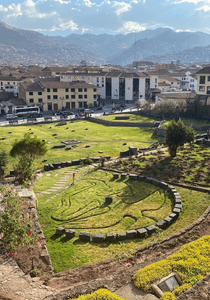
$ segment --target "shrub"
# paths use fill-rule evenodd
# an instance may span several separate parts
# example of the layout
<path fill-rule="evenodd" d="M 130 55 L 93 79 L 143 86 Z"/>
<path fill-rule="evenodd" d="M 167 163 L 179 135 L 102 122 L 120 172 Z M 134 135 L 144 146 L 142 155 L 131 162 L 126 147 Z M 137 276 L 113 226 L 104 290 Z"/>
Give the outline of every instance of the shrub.
<path fill-rule="evenodd" d="M 2 240 L 6 249 L 10 250 L 10 254 L 17 246 L 22 246 L 28 243 L 34 242 L 38 239 L 36 235 L 32 233 L 31 224 L 30 220 L 26 220 L 23 212 L 21 208 L 21 204 L 23 201 L 19 196 L 12 191 L 8 190 L 5 186 L 0 186 L 0 192 L 2 193 L 5 205 L 5 208 L 3 212 L 0 216 L 0 232 L 4 234 Z"/>
<path fill-rule="evenodd" d="M 182 247 L 179 251 L 172 255 L 168 257 L 164 260 L 157 262 L 137 271 L 133 277 L 134 282 L 135 286 L 146 291 L 152 291 L 151 287 L 151 283 L 155 282 L 168 275 L 172 272 L 177 272 L 181 278 L 183 283 L 181 286 L 177 286 L 171 294 L 170 297 L 168 292 L 164 294 L 161 299 L 163 300 L 176 299 L 172 296 L 177 296 L 184 292 L 205 276 L 210 272 L 210 263 L 209 259 L 210 251 L 210 236 L 204 236 L 196 241 L 188 244 Z"/>
<path fill-rule="evenodd" d="M 77 300 L 126 300 L 105 289 L 100 289 L 90 294 L 78 296 Z M 72 299 L 75 300 L 77 299 Z"/>
<path fill-rule="evenodd" d="M 1 151 L 3 152 L 0 152 L 0 179 L 3 179 L 5 172 L 5 171 L 8 161 L 7 153 L 5 151 Z"/>

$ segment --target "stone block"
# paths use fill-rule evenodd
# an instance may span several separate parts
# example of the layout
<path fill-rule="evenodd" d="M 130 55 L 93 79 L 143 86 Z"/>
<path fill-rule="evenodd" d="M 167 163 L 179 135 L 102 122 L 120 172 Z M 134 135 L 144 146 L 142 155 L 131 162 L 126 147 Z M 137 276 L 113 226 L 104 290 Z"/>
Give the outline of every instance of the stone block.
<path fill-rule="evenodd" d="M 58 144 L 60 145 L 55 145 L 51 148 L 55 149 L 60 148 L 65 148 L 66 145 L 62 144 Z"/>
<path fill-rule="evenodd" d="M 181 210 L 182 209 L 176 208 L 174 208 L 172 212 L 178 215 L 180 214 Z"/>
<path fill-rule="evenodd" d="M 79 165 L 80 164 L 80 160 L 78 159 L 74 159 L 76 160 L 72 160 L 72 165 Z"/>
<path fill-rule="evenodd" d="M 148 177 L 146 177 L 145 180 L 146 183 L 151 183 L 153 179 L 154 178 Z"/>
<path fill-rule="evenodd" d="M 56 234 L 57 234 L 61 235 L 65 233 L 65 228 L 61 227 L 57 227 L 56 230 Z"/>
<path fill-rule="evenodd" d="M 128 239 L 132 239 L 137 237 L 137 231 L 135 230 L 128 230 L 126 233 L 126 238 Z"/>
<path fill-rule="evenodd" d="M 49 170 L 54 170 L 54 168 L 53 164 L 49 164 Z"/>
<path fill-rule="evenodd" d="M 175 204 L 174 208 L 176 208 L 182 210 L 182 204 Z"/>
<path fill-rule="evenodd" d="M 111 204 L 113 200 L 113 197 L 111 196 L 106 196 L 105 199 L 105 205 L 107 206 Z"/>
<path fill-rule="evenodd" d="M 122 172 L 121 177 L 122 180 L 126 179 L 127 175 L 127 173 L 123 173 Z"/>
<path fill-rule="evenodd" d="M 124 233 L 117 233 L 116 236 L 116 240 L 121 241 L 121 240 L 125 240 L 126 236 L 126 234 Z"/>
<path fill-rule="evenodd" d="M 69 145 L 68 148 L 67 146 L 65 150 L 67 151 L 72 149 L 71 145 L 70 147 Z"/>
<path fill-rule="evenodd" d="M 72 166 L 72 161 L 67 161 L 66 164 L 67 162 L 67 167 Z"/>
<path fill-rule="evenodd" d="M 126 151 L 121 151 L 120 153 L 120 157 L 125 157 L 130 155 L 130 154 L 129 150 L 124 150 Z"/>
<path fill-rule="evenodd" d="M 160 182 L 160 188 L 164 189 L 165 190 L 169 189 L 168 188 L 168 184 L 164 182 Z"/>
<path fill-rule="evenodd" d="M 137 229 L 137 237 L 142 238 L 142 237 L 146 237 L 148 234 L 148 232 L 146 228 L 139 228 L 141 229 Z"/>
<path fill-rule="evenodd" d="M 173 219 L 172 220 L 173 222 L 176 218 L 177 220 L 178 214 L 174 213 L 173 213 L 168 216 Z"/>
<path fill-rule="evenodd" d="M 141 175 L 139 175 L 138 178 L 139 181 L 145 181 L 146 177 L 147 176 Z"/>
<path fill-rule="evenodd" d="M 156 232 L 156 228 L 155 225 L 151 225 L 147 227 L 146 228 L 148 232 L 148 235 L 152 234 Z"/>
<path fill-rule="evenodd" d="M 170 217 L 166 217 L 164 220 L 166 221 L 167 225 L 170 225 L 172 223 L 173 219 Z"/>
<path fill-rule="evenodd" d="M 165 220 L 161 220 L 157 222 L 156 225 L 158 227 L 162 229 L 166 228 L 167 226 L 167 222 Z"/>
<path fill-rule="evenodd" d="M 87 242 L 91 241 L 92 237 L 92 234 L 88 232 L 80 232 L 79 237 L 80 240 L 83 241 Z"/>
<path fill-rule="evenodd" d="M 76 231 L 73 229 L 66 229 L 65 233 L 67 237 L 73 238 L 74 236 L 75 238 Z"/>
<path fill-rule="evenodd" d="M 93 157 L 92 160 L 97 163 L 101 161 L 101 157 Z"/>
<path fill-rule="evenodd" d="M 129 174 L 129 180 L 135 181 L 138 180 L 138 175 L 134 174 Z"/>
<path fill-rule="evenodd" d="M 45 164 L 44 167 L 44 171 L 49 171 L 50 169 L 48 164 Z"/>
<path fill-rule="evenodd" d="M 176 198 L 174 200 L 175 206 L 177 204 L 181 204 L 181 200 L 182 199 Z"/>
<path fill-rule="evenodd" d="M 118 179 L 119 177 L 119 173 L 114 173 L 113 176 L 114 179 Z"/>
<path fill-rule="evenodd" d="M 52 164 L 56 170 L 57 169 L 60 167 L 61 167 L 61 163 L 59 162 L 55 163 L 52 163 Z"/>
<path fill-rule="evenodd" d="M 68 162 L 61 162 L 61 167 L 64 168 L 68 166 Z"/>
<path fill-rule="evenodd" d="M 156 186 L 159 186 L 160 182 L 161 181 L 154 178 L 151 178 L 150 181 L 150 183 Z"/>
<path fill-rule="evenodd" d="M 93 237 L 93 242 L 99 243 L 104 242 L 104 238 L 105 240 L 104 235 L 105 234 L 95 234 Z"/>
<path fill-rule="evenodd" d="M 106 155 L 104 156 L 103 156 L 106 160 L 110 160 L 111 158 L 111 156 L 110 155 Z"/>
<path fill-rule="evenodd" d="M 106 241 L 109 241 L 110 242 L 115 240 L 115 236 L 113 232 L 110 232 L 106 234 Z"/>
<path fill-rule="evenodd" d="M 130 155 L 136 155 L 138 153 L 137 148 L 138 147 L 129 147 L 129 151 Z"/>

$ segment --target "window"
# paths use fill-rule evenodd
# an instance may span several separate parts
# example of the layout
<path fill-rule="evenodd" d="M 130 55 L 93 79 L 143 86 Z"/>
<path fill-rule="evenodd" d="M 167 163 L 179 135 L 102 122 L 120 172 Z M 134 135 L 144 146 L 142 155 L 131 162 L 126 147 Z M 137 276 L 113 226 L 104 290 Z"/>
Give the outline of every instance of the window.
<path fill-rule="evenodd" d="M 57 92 L 57 88 L 53 88 L 53 92 Z"/>
<path fill-rule="evenodd" d="M 104 77 L 102 77 L 102 83 L 104 83 Z"/>
<path fill-rule="evenodd" d="M 99 82 L 99 77 L 97 77 L 97 82 Z"/>
<path fill-rule="evenodd" d="M 69 95 L 66 95 L 65 98 L 68 99 L 69 99 Z"/>
<path fill-rule="evenodd" d="M 79 102 L 79 108 L 82 108 L 82 102 Z"/>
<path fill-rule="evenodd" d="M 207 86 L 207 94 L 210 94 L 210 86 Z"/>
<path fill-rule="evenodd" d="M 78 92 L 82 92 L 82 88 L 78 88 Z"/>
<path fill-rule="evenodd" d="M 87 99 L 87 95 L 84 95 L 84 98 Z"/>
<path fill-rule="evenodd" d="M 75 102 L 72 102 L 72 109 L 75 109 Z"/>
<path fill-rule="evenodd" d="M 93 91 L 96 92 L 96 88 L 94 88 Z"/>
<path fill-rule="evenodd" d="M 200 76 L 200 84 L 205 84 L 205 76 Z"/>
<path fill-rule="evenodd" d="M 102 87 L 104 87 L 104 84 L 102 84 Z"/>
<path fill-rule="evenodd" d="M 94 95 L 94 98 L 97 98 L 97 95 Z"/>
<path fill-rule="evenodd" d="M 99 84 L 96 85 L 99 86 Z"/>
<path fill-rule="evenodd" d="M 44 102 L 43 101 L 42 98 L 39 98 L 38 101 L 40 103 Z"/>
<path fill-rule="evenodd" d="M 32 98 L 28 100 L 30 101 L 28 102 L 33 103 L 34 101 L 34 99 Z"/>
<path fill-rule="evenodd" d="M 3 82 L 1 82 L 1 85 L 3 85 Z"/>
<path fill-rule="evenodd" d="M 87 92 L 87 88 L 84 88 L 84 92 Z"/>
<path fill-rule="evenodd" d="M 33 95 L 33 92 L 29 92 L 29 95 Z"/>
<path fill-rule="evenodd" d="M 71 88 L 71 92 L 75 92 L 75 88 Z"/>
<path fill-rule="evenodd" d="M 205 92 L 205 86 L 199 86 L 199 91 L 201 92 Z"/>
<path fill-rule="evenodd" d="M 53 99 L 58 99 L 58 96 L 57 95 L 53 95 Z"/>
<path fill-rule="evenodd" d="M 71 95 L 71 99 L 75 99 L 75 95 Z"/>
<path fill-rule="evenodd" d="M 38 92 L 38 95 L 42 95 L 42 92 Z"/>
<path fill-rule="evenodd" d="M 210 81 L 210 76 L 208 76 L 208 81 Z"/>
<path fill-rule="evenodd" d="M 68 92 L 70 90 L 67 88 L 66 87 L 65 92 Z"/>
<path fill-rule="evenodd" d="M 47 98 L 48 100 L 52 98 L 51 97 L 50 95 L 47 95 Z"/>
<path fill-rule="evenodd" d="M 50 92 L 50 88 L 47 88 L 47 92 Z"/>
<path fill-rule="evenodd" d="M 83 95 L 78 95 L 78 98 L 81 99 L 83 98 Z"/>

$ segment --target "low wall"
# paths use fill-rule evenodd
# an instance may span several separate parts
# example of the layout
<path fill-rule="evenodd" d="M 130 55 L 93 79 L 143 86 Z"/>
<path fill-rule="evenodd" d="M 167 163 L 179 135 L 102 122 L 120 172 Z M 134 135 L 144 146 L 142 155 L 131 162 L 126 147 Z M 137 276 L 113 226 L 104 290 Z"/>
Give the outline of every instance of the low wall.
<path fill-rule="evenodd" d="M 117 126 L 134 127 L 155 127 L 157 126 L 153 123 L 148 123 L 140 122 L 142 123 L 138 122 L 137 123 L 133 122 L 118 122 L 105 120 L 97 118 L 89 117 L 88 116 L 88 120 L 96 123 L 108 126 Z"/>

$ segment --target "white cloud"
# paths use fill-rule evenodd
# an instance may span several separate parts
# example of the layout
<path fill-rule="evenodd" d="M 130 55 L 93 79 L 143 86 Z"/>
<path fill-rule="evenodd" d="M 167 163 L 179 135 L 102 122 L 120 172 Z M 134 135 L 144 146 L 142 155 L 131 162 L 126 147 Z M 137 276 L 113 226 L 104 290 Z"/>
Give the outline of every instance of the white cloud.
<path fill-rule="evenodd" d="M 23 15 L 21 7 L 21 6 L 20 2 L 16 7 L 14 3 L 8 6 L 9 11 L 10 9 L 8 16 L 7 14 L 7 18 L 13 17 L 16 18 L 19 16 L 22 16 Z"/>
<path fill-rule="evenodd" d="M 126 12 L 130 10 L 132 7 L 129 3 L 121 2 L 114 1 L 114 5 L 113 3 L 112 7 L 116 7 L 116 12 L 115 10 L 116 15 L 121 15 L 121 14 Z"/>
<path fill-rule="evenodd" d="M 210 5 L 205 5 L 201 7 L 196 9 L 197 10 L 199 11 L 202 10 L 205 12 L 206 12 L 210 11 Z"/>
<path fill-rule="evenodd" d="M 55 15 L 57 15 L 56 11 L 54 11 L 47 13 L 42 12 L 38 12 L 36 7 L 36 3 L 31 0 L 27 0 L 23 2 L 22 6 L 22 10 L 26 16 L 30 18 L 45 19 L 49 18 Z"/>
<path fill-rule="evenodd" d="M 54 0 L 55 2 L 59 2 L 61 4 L 67 4 L 71 3 L 71 0 L 67 1 L 63 0 Z"/>
<path fill-rule="evenodd" d="M 127 23 L 126 21 L 123 25 L 123 27 L 119 30 L 122 31 L 123 31 L 127 33 L 132 32 L 137 32 L 146 30 L 146 25 L 144 24 L 140 24 L 136 22 L 128 21 Z"/>
<path fill-rule="evenodd" d="M 91 7 L 96 4 L 94 3 L 93 3 L 89 0 L 83 0 L 84 5 L 88 7 Z"/>
<path fill-rule="evenodd" d="M 0 11 L 3 12 L 7 12 L 8 10 L 8 8 L 7 8 L 2 5 L 0 5 Z"/>
<path fill-rule="evenodd" d="M 210 2 L 209 0 L 204 1 L 206 0 L 181 0 L 173 2 L 173 4 L 177 4 L 186 3 L 184 2 L 188 3 L 192 3 L 196 5 L 201 2 Z"/>

